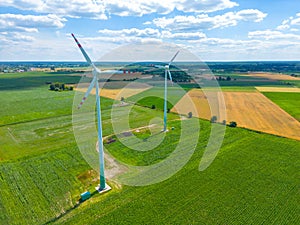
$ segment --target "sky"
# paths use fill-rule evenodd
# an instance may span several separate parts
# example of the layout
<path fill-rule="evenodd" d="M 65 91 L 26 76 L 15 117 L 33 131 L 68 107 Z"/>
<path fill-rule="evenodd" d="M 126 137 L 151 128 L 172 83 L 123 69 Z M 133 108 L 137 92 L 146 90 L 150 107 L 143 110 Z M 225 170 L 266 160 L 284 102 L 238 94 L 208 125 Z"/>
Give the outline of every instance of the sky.
<path fill-rule="evenodd" d="M 221 61 L 300 60 L 300 9 L 298 0 L 159 0 L 149 0 L 143 1 L 130 0 L 0 0 L 0 61 L 84 61 L 83 56 L 79 52 L 70 34 L 74 33 L 94 61 L 117 48 L 128 44 L 169 43 L 175 44 L 191 52 L 204 61 Z"/>

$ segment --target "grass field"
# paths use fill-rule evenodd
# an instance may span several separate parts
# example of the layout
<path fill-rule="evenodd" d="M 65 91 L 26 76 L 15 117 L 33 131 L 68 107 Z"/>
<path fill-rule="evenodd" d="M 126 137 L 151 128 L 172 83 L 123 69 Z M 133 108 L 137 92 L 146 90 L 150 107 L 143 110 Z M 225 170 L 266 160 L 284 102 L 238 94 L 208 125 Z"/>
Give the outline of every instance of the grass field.
<path fill-rule="evenodd" d="M 297 167 L 299 163 L 299 142 L 257 133 L 241 129 L 228 129 L 223 147 L 212 165 L 204 172 L 198 172 L 199 161 L 203 153 L 203 149 L 206 144 L 209 128 L 209 122 L 201 122 L 202 131 L 201 138 L 196 151 L 189 163 L 173 177 L 159 184 L 143 187 L 129 187 L 125 186 L 119 191 L 115 190 L 106 196 L 98 197 L 72 211 L 72 212 L 54 222 L 54 224 L 75 224 L 79 223 L 90 224 L 100 223 L 143 224 L 195 224 L 260 224 L 264 223 L 271 224 L 295 224 L 299 219 L 299 191 L 297 178 L 299 174 Z M 125 160 L 137 154 L 127 150 L 129 155 L 120 154 L 116 156 Z M 109 146 L 112 152 L 118 152 L 119 144 Z M 149 159 L 149 155 L 144 155 L 145 159 Z"/>
<path fill-rule="evenodd" d="M 299 186 L 300 142 L 265 134 L 261 134 L 241 128 L 227 128 L 225 139 L 217 158 L 207 170 L 199 172 L 198 167 L 210 134 L 210 123 L 194 118 L 186 122 L 201 122 L 200 139 L 195 152 L 186 166 L 172 177 L 161 183 L 144 187 L 122 186 L 109 181 L 113 188 L 112 192 L 102 195 L 96 194 L 88 201 L 78 205 L 79 194 L 87 190 L 93 192 L 97 182 L 95 171 L 91 173 L 91 168 L 82 157 L 75 141 L 72 125 L 71 117 L 74 92 L 51 92 L 44 83 L 46 79 L 54 79 L 51 74 L 35 74 L 6 74 L 0 77 L 0 99 L 6 107 L 0 113 L 0 224 L 145 224 L 280 224 L 296 224 L 299 220 Z M 118 139 L 115 143 L 105 145 L 111 155 L 124 162 L 134 165 L 148 165 L 159 162 L 169 156 L 179 141 L 181 122 L 176 114 L 168 113 L 169 125 L 176 128 L 167 133 L 166 141 L 152 151 L 137 152 L 127 148 Z M 130 128 L 148 126 L 153 118 L 163 118 L 157 98 L 153 100 L 157 107 L 157 111 L 141 106 L 133 106 L 130 112 Z M 111 120 L 111 111 L 113 100 L 101 97 L 104 136 L 114 135 Z M 153 93 L 159 96 L 164 93 L 162 88 L 153 88 L 131 97 L 134 100 L 147 100 L 151 107 L 153 103 L 143 97 Z M 169 96 L 171 104 L 178 101 L 185 94 L 175 88 L 170 87 Z M 94 149 L 96 140 L 88 131 L 80 133 Z M 142 140 L 151 137 L 147 130 L 136 135 Z M 61 74 L 62 82 L 74 79 L 73 75 Z M 118 112 L 120 117 L 127 107 L 120 107 Z M 192 135 L 181 137 L 188 140 Z M 12 88 L 1 88 L 6 85 Z M 23 80 L 15 83 L 16 79 Z"/>
<path fill-rule="evenodd" d="M 264 95 L 271 100 L 281 107 L 284 110 L 292 116 L 299 121 L 300 121 L 300 109 L 299 105 L 300 101 L 300 93 L 285 93 L 279 92 L 281 93 L 275 92 L 263 92 Z"/>
<path fill-rule="evenodd" d="M 135 102 L 140 105 L 145 106 L 151 108 L 154 104 L 157 110 L 158 109 L 163 110 L 164 102 L 164 88 L 162 87 L 154 87 L 152 88 L 147 90 L 141 93 L 128 98 L 128 101 Z M 168 87 L 168 98 L 167 96 L 168 102 L 168 109 L 171 109 L 186 93 L 187 92 L 183 89 L 178 87 Z"/>

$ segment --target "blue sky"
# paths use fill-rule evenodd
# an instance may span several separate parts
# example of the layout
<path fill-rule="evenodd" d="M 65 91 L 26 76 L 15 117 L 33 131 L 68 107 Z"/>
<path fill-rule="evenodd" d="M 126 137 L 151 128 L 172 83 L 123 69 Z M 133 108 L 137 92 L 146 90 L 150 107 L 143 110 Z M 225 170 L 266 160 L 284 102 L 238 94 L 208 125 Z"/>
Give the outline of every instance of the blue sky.
<path fill-rule="evenodd" d="M 273 60 L 300 60 L 300 13 L 299 2 L 295 0 L 197 0 L 149 0 L 145 1 L 129 0 L 67 0 L 0 0 L 0 61 L 39 61 L 43 60 L 52 61 L 83 61 L 82 57 L 71 38 L 70 33 L 74 33 L 82 43 L 93 59 L 98 59 L 105 54 L 120 46 L 135 43 L 160 43 L 164 42 L 173 43 L 190 51 L 201 59 L 207 61 Z"/>

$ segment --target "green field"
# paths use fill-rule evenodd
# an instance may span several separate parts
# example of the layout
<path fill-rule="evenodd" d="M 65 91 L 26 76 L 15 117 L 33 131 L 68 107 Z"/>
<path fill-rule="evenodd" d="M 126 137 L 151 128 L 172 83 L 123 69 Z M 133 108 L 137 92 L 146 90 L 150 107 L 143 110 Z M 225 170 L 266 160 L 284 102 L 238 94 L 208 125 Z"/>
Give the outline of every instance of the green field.
<path fill-rule="evenodd" d="M 215 160 L 208 169 L 202 172 L 198 171 L 199 163 L 207 144 L 211 126 L 209 122 L 196 119 L 186 120 L 186 123 L 200 123 L 201 127 L 199 143 L 190 161 L 176 174 L 163 182 L 143 187 L 121 186 L 109 181 L 114 190 L 102 195 L 94 194 L 91 199 L 81 204 L 77 204 L 81 193 L 88 190 L 93 192 L 96 185 L 95 173 L 89 174 L 91 168 L 84 160 L 75 141 L 72 125 L 72 105 L 74 92 L 50 92 L 44 82 L 49 79 L 57 81 L 51 74 L 35 74 L 16 74 L 0 76 L 0 98 L 5 107 L 0 113 L 0 224 L 172 224 L 297 224 L 300 219 L 299 194 L 299 186 L 300 142 L 238 128 L 227 128 L 224 142 L 220 151 Z M 176 128 L 168 133 L 164 141 L 152 151 L 133 151 L 122 144 L 118 138 L 115 143 L 105 145 L 109 153 L 121 161 L 133 165 L 150 165 L 160 162 L 170 155 L 179 142 L 181 123 L 175 114 L 168 114 L 169 125 Z M 157 109 L 153 110 L 148 107 L 133 106 L 130 112 L 130 128 L 149 125 L 152 118 L 162 118 L 161 103 L 156 98 L 154 104 L 146 98 L 140 105 L 150 106 L 157 103 Z M 113 101 L 102 97 L 103 130 L 104 136 L 114 135 L 111 122 L 111 109 Z M 183 92 L 170 86 L 170 102 L 179 100 Z M 149 141 L 152 137 L 146 128 L 144 131 L 136 135 L 142 140 Z M 59 74 L 62 83 L 79 77 L 67 74 Z M 97 139 L 82 131 L 82 136 L 93 146 Z M 160 96 L 163 92 L 161 88 L 147 90 L 144 96 L 151 95 L 151 91 Z M 117 109 L 117 116 L 123 115 L 127 107 Z M 143 100 L 143 93 L 138 96 L 133 96 L 131 100 Z M 193 135 L 193 129 L 190 135 L 181 138 L 188 141 Z M 9 83 L 12 88 L 2 88 Z M 17 78 L 23 81 L 13 83 Z"/>
<path fill-rule="evenodd" d="M 200 122 L 203 128 L 200 141 L 196 151 L 189 163 L 173 177 L 161 183 L 145 187 L 123 187 L 122 191 L 112 192 L 104 197 L 98 197 L 94 200 L 81 206 L 54 223 L 57 224 L 77 224 L 78 222 L 86 224 L 108 223 L 127 224 L 194 224 L 260 224 L 264 223 L 271 224 L 295 224 L 299 219 L 299 182 L 297 178 L 299 174 L 298 166 L 300 162 L 299 142 L 240 129 L 228 129 L 225 141 L 221 150 L 213 164 L 203 172 L 198 171 L 199 162 L 207 139 L 209 127 L 209 122 Z M 120 145 L 111 146 L 111 152 L 118 151 Z M 135 157 L 136 153 L 128 151 L 130 158 Z M 129 158 L 121 154 L 117 155 L 122 158 Z M 145 155 L 145 159 L 149 160 L 149 155 Z"/>
<path fill-rule="evenodd" d="M 154 106 L 155 104 L 156 109 L 163 110 L 164 104 L 164 88 L 162 87 L 154 87 L 152 88 L 147 90 L 141 93 L 128 98 L 127 100 L 133 102 L 134 102 L 139 105 L 145 106 L 151 108 L 153 104 Z M 170 109 L 189 91 L 178 87 L 168 87 L 168 103 L 167 108 Z"/>
<path fill-rule="evenodd" d="M 300 109 L 299 105 L 300 101 L 300 93 L 295 93 L 269 92 L 264 92 L 263 94 L 271 100 L 278 105 L 292 116 L 299 121 L 300 121 Z"/>

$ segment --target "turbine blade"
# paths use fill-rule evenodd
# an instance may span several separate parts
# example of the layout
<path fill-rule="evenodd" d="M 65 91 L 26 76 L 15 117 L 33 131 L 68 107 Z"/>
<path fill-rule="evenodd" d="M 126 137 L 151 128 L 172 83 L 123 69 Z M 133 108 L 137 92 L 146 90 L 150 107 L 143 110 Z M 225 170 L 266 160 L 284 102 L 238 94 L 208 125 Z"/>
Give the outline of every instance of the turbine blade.
<path fill-rule="evenodd" d="M 168 71 L 170 82 L 171 80 L 172 84 L 173 86 L 173 82 L 171 73 L 169 69 L 166 71 Z"/>
<path fill-rule="evenodd" d="M 91 82 L 89 87 L 88 88 L 88 89 L 79 105 L 78 104 L 78 109 L 80 109 L 90 93 L 95 84 L 96 81 L 97 83 L 97 78 L 98 77 L 94 76 L 92 82 Z"/>
<path fill-rule="evenodd" d="M 177 56 L 179 52 L 179 49 L 170 61 L 168 65 L 170 66 Z"/>
<path fill-rule="evenodd" d="M 71 34 L 77 44 L 83 55 L 86 60 L 89 64 L 90 65 L 94 67 L 95 67 L 92 62 L 91 60 L 85 51 L 82 46 L 76 38 L 74 34 L 73 33 Z"/>

